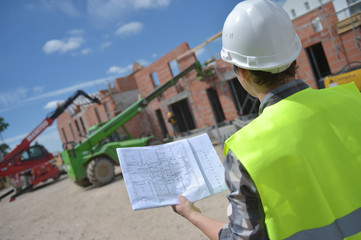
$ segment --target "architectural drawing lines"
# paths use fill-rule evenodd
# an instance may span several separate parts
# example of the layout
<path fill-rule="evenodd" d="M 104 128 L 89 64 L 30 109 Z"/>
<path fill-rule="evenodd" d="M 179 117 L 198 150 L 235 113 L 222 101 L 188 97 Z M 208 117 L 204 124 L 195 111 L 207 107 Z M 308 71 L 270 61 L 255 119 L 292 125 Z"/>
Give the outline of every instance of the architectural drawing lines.
<path fill-rule="evenodd" d="M 162 196 L 174 195 L 178 195 L 186 191 L 188 187 L 192 185 L 192 181 L 196 181 L 198 183 L 197 179 L 193 172 L 193 168 L 181 144 L 180 146 L 175 145 L 169 148 L 153 149 L 149 149 L 142 151 L 125 151 L 125 159 L 126 167 L 131 175 L 130 180 L 132 181 L 133 191 L 138 199 L 158 197 L 159 202 Z"/>
<path fill-rule="evenodd" d="M 203 134 L 195 137 L 161 145 L 144 147 L 122 148 L 118 148 L 117 153 L 122 170 L 124 179 L 133 209 L 136 210 L 177 204 L 179 195 L 182 195 L 193 202 L 215 194 L 226 189 L 223 178 L 224 178 L 224 171 L 223 166 L 207 134 Z M 210 184 L 213 188 L 209 188 Z"/>

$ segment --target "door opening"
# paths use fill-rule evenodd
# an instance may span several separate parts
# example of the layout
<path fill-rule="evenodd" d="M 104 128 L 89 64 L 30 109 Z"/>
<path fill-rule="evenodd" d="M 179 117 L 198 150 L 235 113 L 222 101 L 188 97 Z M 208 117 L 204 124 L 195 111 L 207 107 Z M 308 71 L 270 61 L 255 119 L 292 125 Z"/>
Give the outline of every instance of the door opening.
<path fill-rule="evenodd" d="M 217 123 L 223 122 L 225 120 L 225 116 L 221 105 L 217 91 L 213 88 L 207 88 L 206 91 L 211 107 L 215 118 Z"/>
<path fill-rule="evenodd" d="M 228 81 L 231 90 L 233 102 L 234 102 L 237 112 L 239 116 L 254 115 L 258 114 L 259 104 L 260 106 L 260 101 L 256 98 L 252 96 L 242 87 L 237 78 Z"/>
<path fill-rule="evenodd" d="M 310 63 L 315 80 L 316 83 L 318 88 L 321 88 L 320 80 L 324 77 L 331 74 L 331 73 L 328 62 L 321 43 L 317 43 L 305 49 L 306 51 L 307 56 Z"/>
<path fill-rule="evenodd" d="M 162 113 L 160 109 L 158 109 L 155 111 L 158 121 L 158 122 L 160 126 L 162 134 L 162 138 L 166 138 L 168 135 L 168 131 L 166 127 L 166 126 Z"/>
<path fill-rule="evenodd" d="M 170 109 L 173 113 L 177 121 L 178 127 L 180 132 L 186 132 L 192 130 L 196 128 L 193 116 L 187 99 L 184 99 L 170 105 Z"/>

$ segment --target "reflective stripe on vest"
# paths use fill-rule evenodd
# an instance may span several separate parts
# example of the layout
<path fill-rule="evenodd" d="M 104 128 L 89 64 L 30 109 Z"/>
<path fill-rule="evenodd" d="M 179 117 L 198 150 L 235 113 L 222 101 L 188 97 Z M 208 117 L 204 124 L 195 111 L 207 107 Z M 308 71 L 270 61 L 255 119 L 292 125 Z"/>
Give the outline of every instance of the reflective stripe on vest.
<path fill-rule="evenodd" d="M 361 207 L 353 212 L 335 221 L 331 224 L 318 228 L 305 230 L 298 232 L 290 237 L 287 238 L 287 240 L 297 240 L 301 239 L 314 240 L 319 240 L 323 239 L 328 240 L 339 240 L 351 236 L 360 232 L 361 218 Z"/>
<path fill-rule="evenodd" d="M 310 88 L 299 92 L 271 106 L 267 107 L 261 115 L 226 141 L 225 148 L 225 153 L 231 150 L 243 164 L 252 178 L 260 195 L 265 214 L 265 222 L 270 239 L 341 239 L 361 231 L 360 211 L 361 203 L 361 95 L 353 83 L 328 89 L 316 90 Z"/>

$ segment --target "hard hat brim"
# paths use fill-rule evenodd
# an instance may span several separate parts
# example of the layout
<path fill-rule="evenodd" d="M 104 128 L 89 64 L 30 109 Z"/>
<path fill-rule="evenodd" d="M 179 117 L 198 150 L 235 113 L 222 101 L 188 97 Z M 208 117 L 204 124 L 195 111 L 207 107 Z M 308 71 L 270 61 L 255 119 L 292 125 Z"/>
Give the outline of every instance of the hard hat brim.
<path fill-rule="evenodd" d="M 293 44 L 287 49 L 283 52 L 277 55 L 265 56 L 249 56 L 243 55 L 234 51 L 231 51 L 223 47 L 220 53 L 222 59 L 227 62 L 235 65 L 242 68 L 250 70 L 255 70 L 276 73 L 282 72 L 288 68 L 294 60 L 296 60 L 300 53 L 302 48 L 301 41 L 296 33 Z"/>

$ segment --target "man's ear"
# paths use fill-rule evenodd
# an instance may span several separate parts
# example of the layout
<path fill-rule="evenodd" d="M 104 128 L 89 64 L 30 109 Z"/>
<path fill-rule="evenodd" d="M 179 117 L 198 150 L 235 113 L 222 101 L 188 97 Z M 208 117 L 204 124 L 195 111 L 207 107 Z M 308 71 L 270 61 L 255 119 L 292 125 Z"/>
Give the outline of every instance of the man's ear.
<path fill-rule="evenodd" d="M 249 74 L 249 71 L 247 69 L 239 68 L 238 66 L 238 72 L 241 77 L 241 81 L 243 82 L 246 81 Z"/>

